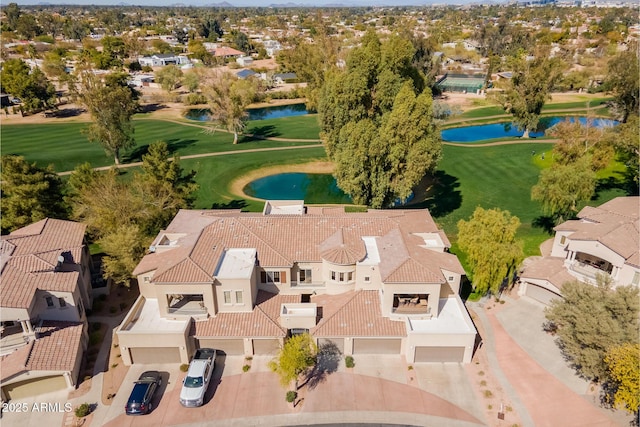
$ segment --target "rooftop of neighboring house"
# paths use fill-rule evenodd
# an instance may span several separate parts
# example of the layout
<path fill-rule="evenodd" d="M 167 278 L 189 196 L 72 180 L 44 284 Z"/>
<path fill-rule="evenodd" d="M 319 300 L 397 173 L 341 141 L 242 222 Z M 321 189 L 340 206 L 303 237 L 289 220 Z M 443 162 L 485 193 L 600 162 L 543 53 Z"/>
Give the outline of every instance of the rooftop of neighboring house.
<path fill-rule="evenodd" d="M 28 371 L 72 371 L 76 365 L 78 355 L 77 351 L 72 351 L 79 348 L 83 331 L 83 323 L 45 321 L 36 330 L 36 340 L 29 343 L 10 354 L 0 357 L 0 362 L 2 366 L 0 381 L 4 381 L 15 375 Z"/>
<path fill-rule="evenodd" d="M 214 51 L 214 56 L 218 57 L 233 56 L 244 56 L 244 53 L 238 50 L 225 46 L 219 46 L 221 47 L 216 47 Z"/>
<path fill-rule="evenodd" d="M 75 265 L 80 262 L 82 256 L 85 228 L 84 224 L 68 221 L 47 218 L 17 230 L 0 238 L 0 293 L 2 297 L 2 307 L 23 308 L 29 308 L 32 298 L 37 290 L 62 291 L 72 292 L 77 285 L 78 275 Z"/>
<path fill-rule="evenodd" d="M 442 270 L 465 274 L 456 256 L 446 252 L 450 244 L 444 232 L 438 228 L 427 210 L 371 210 L 359 213 L 345 213 L 343 208 L 328 208 L 306 207 L 301 214 L 276 214 L 243 213 L 236 211 L 180 210 L 166 230 L 161 231 L 151 246 L 151 252 L 144 257 L 134 271 L 134 275 L 155 271 L 152 280 L 157 283 L 210 283 L 229 249 L 253 249 L 257 250 L 259 266 L 291 268 L 295 262 L 328 262 L 340 265 L 351 265 L 378 259 L 383 283 L 446 283 Z"/>
<path fill-rule="evenodd" d="M 556 226 L 554 230 L 558 232 L 572 232 L 567 237 L 572 240 L 596 241 L 604 245 L 624 258 L 627 263 L 640 267 L 640 197 L 618 197 L 598 207 L 587 206 L 578 213 L 579 220 L 570 220 Z"/>

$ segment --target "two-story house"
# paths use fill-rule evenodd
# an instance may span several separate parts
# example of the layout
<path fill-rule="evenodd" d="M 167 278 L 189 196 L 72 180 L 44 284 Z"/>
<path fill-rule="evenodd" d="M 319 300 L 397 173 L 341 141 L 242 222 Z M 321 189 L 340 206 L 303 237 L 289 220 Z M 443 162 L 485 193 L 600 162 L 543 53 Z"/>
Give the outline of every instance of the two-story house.
<path fill-rule="evenodd" d="M 567 221 L 555 227 L 555 236 L 549 252 L 546 256 L 535 258 L 526 264 L 520 274 L 519 294 L 529 296 L 544 303 L 562 295 L 562 285 L 567 282 L 577 280 L 595 285 L 599 276 L 609 279 L 614 287 L 632 284 L 636 286 L 640 285 L 640 197 L 618 197 L 598 207 L 587 206 L 578 213 L 578 219 Z"/>
<path fill-rule="evenodd" d="M 45 219 L 14 231 L 0 239 L 0 361 L 2 368 L 0 379 L 3 400 L 25 396 L 36 390 L 40 393 L 50 390 L 76 387 L 82 356 L 88 341 L 85 307 L 90 307 L 92 302 L 90 260 L 88 249 L 84 243 L 85 225 L 75 222 L 52 219 Z"/>
<path fill-rule="evenodd" d="M 321 345 L 332 344 L 344 354 L 403 354 L 409 362 L 469 362 L 474 349 L 476 330 L 458 294 L 463 269 L 456 256 L 447 252 L 450 244 L 444 232 L 438 228 L 427 210 L 371 210 L 359 213 L 345 213 L 344 208 L 306 207 L 302 201 L 267 201 L 262 214 L 223 210 L 181 210 L 168 227 L 157 236 L 149 251 L 133 272 L 138 278 L 141 294 L 117 330 L 123 363 L 186 363 L 196 348 L 212 347 L 231 355 L 274 354 L 288 335 L 310 332 Z"/>

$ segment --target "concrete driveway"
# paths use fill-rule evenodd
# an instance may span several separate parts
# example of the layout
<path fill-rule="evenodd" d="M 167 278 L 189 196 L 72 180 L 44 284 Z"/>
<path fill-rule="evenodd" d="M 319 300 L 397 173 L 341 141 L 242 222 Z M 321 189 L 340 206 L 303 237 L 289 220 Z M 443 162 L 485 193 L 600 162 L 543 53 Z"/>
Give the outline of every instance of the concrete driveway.
<path fill-rule="evenodd" d="M 141 426 L 211 425 L 240 426 L 255 425 L 272 426 L 329 423 L 386 423 L 421 426 L 432 425 L 458 427 L 484 425 L 480 408 L 469 388 L 465 386 L 466 377 L 463 369 L 457 365 L 436 365 L 420 367 L 410 371 L 400 356 L 356 356 L 356 368 L 346 369 L 342 362 L 336 371 L 317 376 L 299 391 L 299 399 L 295 407 L 285 401 L 285 389 L 279 383 L 277 376 L 268 370 L 267 363 L 271 357 L 253 357 L 251 371 L 243 373 L 244 358 L 237 356 L 222 356 L 217 359 L 216 366 L 204 405 L 198 408 L 183 408 L 179 402 L 181 383 L 185 374 L 171 366 L 132 366 L 106 417 L 95 424 L 116 427 Z M 168 384 L 164 385 L 154 403 L 154 410 L 149 415 L 134 417 L 125 415 L 123 409 L 133 382 L 143 370 L 156 369 L 168 375 Z M 422 386 L 440 391 L 438 395 L 425 390 Z"/>

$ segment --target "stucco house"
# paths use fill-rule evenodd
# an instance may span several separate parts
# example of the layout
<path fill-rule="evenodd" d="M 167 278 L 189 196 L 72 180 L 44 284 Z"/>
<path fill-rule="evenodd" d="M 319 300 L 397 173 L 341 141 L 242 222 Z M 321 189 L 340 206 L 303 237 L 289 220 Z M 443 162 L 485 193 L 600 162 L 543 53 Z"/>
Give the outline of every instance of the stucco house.
<path fill-rule="evenodd" d="M 44 219 L 2 237 L 0 241 L 0 318 L 1 322 L 0 359 L 2 366 L 0 381 L 3 400 L 29 395 L 36 390 L 40 393 L 44 391 L 76 387 L 82 356 L 88 341 L 85 307 L 92 307 L 90 258 L 87 247 L 84 243 L 85 225 L 73 222 L 54 219 Z"/>
<path fill-rule="evenodd" d="M 361 213 L 345 213 L 344 208 L 304 206 L 303 201 L 267 201 L 262 213 L 243 213 L 238 210 L 180 210 L 167 229 L 160 232 L 133 273 L 138 278 L 141 294 L 117 330 L 123 362 L 127 365 L 141 363 L 186 363 L 197 347 L 212 347 L 231 355 L 274 354 L 287 336 L 307 331 L 322 345 L 331 344 L 344 354 L 403 354 L 409 362 L 470 362 L 476 339 L 476 330 L 458 293 L 464 271 L 456 256 L 447 252 L 450 244 L 444 232 L 438 228 L 427 210 L 371 210 Z"/>
<path fill-rule="evenodd" d="M 544 303 L 562 295 L 562 285 L 567 282 L 577 280 L 595 285 L 598 275 L 610 278 L 613 286 L 640 285 L 640 197 L 618 197 L 598 207 L 587 206 L 578 213 L 578 219 L 567 221 L 555 227 L 555 236 L 548 255 L 530 259 L 521 272 L 519 294 L 529 296 Z"/>
<path fill-rule="evenodd" d="M 169 65 L 173 64 L 178 66 L 191 64 L 188 57 L 184 55 L 166 54 L 155 54 L 150 56 L 144 57 L 139 57 L 138 60 L 141 66 L 147 66 L 156 67 Z"/>

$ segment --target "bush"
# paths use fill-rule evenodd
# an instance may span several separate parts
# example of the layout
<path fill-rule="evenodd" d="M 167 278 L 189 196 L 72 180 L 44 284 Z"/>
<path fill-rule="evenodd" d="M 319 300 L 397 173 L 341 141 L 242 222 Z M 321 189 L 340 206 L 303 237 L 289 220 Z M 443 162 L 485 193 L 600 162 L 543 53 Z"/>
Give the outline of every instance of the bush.
<path fill-rule="evenodd" d="M 248 372 L 250 370 L 251 366 L 247 364 L 245 364 L 242 369 L 244 373 L 245 372 Z"/>
<path fill-rule="evenodd" d="M 180 367 L 180 371 L 185 372 L 187 372 L 189 367 L 189 365 L 187 364 L 181 364 Z"/>
<path fill-rule="evenodd" d="M 287 391 L 286 396 L 286 401 L 290 403 L 292 403 L 296 400 L 298 393 L 295 391 Z"/>
<path fill-rule="evenodd" d="M 196 105 L 205 104 L 208 102 L 207 101 L 206 97 L 200 94 L 196 93 L 191 93 L 186 96 L 182 98 L 185 105 Z"/>
<path fill-rule="evenodd" d="M 355 365 L 354 358 L 351 356 L 346 356 L 345 359 L 345 364 L 347 368 L 353 368 Z"/>
<path fill-rule="evenodd" d="M 483 394 L 485 398 L 489 398 L 493 397 L 493 393 L 489 390 L 485 390 L 483 393 Z"/>
<path fill-rule="evenodd" d="M 89 404 L 87 403 L 83 403 L 75 409 L 75 413 L 76 417 L 81 418 L 87 416 L 90 412 L 91 408 Z"/>

